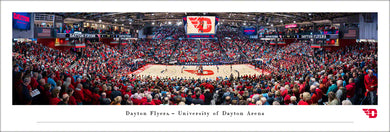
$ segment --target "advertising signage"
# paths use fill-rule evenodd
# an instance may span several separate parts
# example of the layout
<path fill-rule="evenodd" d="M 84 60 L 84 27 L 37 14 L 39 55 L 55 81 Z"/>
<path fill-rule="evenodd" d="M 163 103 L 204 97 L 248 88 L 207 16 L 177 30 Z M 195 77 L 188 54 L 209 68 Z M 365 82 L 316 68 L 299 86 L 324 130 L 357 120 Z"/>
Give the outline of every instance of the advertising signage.
<path fill-rule="evenodd" d="M 15 29 L 30 30 L 31 26 L 30 28 L 31 19 L 31 15 L 30 13 L 26 13 L 14 12 L 13 15 L 13 28 Z"/>
<path fill-rule="evenodd" d="M 96 34 L 70 34 L 69 37 L 72 38 L 96 38 L 99 36 Z"/>
<path fill-rule="evenodd" d="M 278 35 L 265 35 L 265 38 L 279 38 Z"/>
<path fill-rule="evenodd" d="M 293 28 L 297 27 L 297 24 L 292 24 L 288 25 L 285 25 L 285 28 Z"/>
<path fill-rule="evenodd" d="M 216 36 L 212 34 L 204 34 L 202 35 L 187 35 L 187 38 L 213 38 Z"/>
<path fill-rule="evenodd" d="M 248 28 L 244 28 L 243 30 L 243 34 L 246 35 L 256 35 L 256 28 L 255 27 L 252 27 Z"/>
<path fill-rule="evenodd" d="M 131 38 L 131 35 L 118 35 L 112 34 L 114 35 L 100 34 L 74 34 L 58 33 L 57 34 L 57 38 Z"/>
<path fill-rule="evenodd" d="M 114 37 L 119 38 L 131 38 L 131 35 L 117 35 Z"/>
<path fill-rule="evenodd" d="M 339 37 L 339 35 L 337 34 L 331 34 L 327 35 L 323 34 L 317 34 L 315 35 L 261 35 L 258 37 L 263 38 L 289 38 L 306 39 L 338 39 Z"/>
<path fill-rule="evenodd" d="M 318 39 L 326 39 L 330 37 L 326 37 L 330 35 L 300 35 L 300 37 L 298 38 L 305 39 L 315 39 L 313 38 Z"/>

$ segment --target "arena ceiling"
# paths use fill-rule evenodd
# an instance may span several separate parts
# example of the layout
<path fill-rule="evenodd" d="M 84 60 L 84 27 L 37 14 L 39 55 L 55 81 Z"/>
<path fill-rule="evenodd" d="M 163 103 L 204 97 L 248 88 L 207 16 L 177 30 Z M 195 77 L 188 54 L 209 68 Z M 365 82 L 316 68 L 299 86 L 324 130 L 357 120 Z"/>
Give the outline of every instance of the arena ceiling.
<path fill-rule="evenodd" d="M 101 13 L 90 13 L 50 13 L 65 17 L 65 20 L 71 18 L 83 20 L 90 20 L 98 22 L 111 23 L 128 26 L 141 26 L 147 23 L 163 24 L 167 22 L 180 22 L 183 16 L 190 15 L 194 15 L 219 16 L 220 20 L 223 24 L 234 25 L 240 25 L 245 23 L 245 25 L 251 25 L 255 24 L 260 25 L 280 25 L 292 23 L 298 23 L 315 21 L 328 20 L 332 20 L 336 18 L 354 15 L 358 13 L 318 13 L 314 12 L 296 13 L 292 12 L 284 13 L 286 12 L 280 13 L 274 12 L 270 13 L 258 12 L 226 12 L 220 13 L 216 12 L 200 13 L 179 13 L 157 12 L 138 13 L 118 12 L 107 12 Z"/>

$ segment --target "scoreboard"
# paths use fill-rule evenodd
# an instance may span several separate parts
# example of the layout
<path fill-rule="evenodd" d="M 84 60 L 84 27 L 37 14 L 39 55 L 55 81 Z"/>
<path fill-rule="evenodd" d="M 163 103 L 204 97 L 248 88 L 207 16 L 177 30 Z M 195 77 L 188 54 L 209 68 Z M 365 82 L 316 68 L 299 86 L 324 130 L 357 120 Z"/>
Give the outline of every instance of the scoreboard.
<path fill-rule="evenodd" d="M 216 30 L 218 22 L 218 17 L 214 16 L 186 16 L 182 18 L 185 25 L 186 35 L 187 33 L 187 38 L 214 38 L 215 34 L 216 34 Z"/>

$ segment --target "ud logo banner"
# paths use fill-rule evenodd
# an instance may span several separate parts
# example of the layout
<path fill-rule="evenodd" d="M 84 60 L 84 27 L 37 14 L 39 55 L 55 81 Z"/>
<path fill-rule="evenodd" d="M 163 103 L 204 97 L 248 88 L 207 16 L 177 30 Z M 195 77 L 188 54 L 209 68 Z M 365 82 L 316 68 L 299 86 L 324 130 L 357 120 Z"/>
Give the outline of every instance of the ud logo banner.
<path fill-rule="evenodd" d="M 216 17 L 214 16 L 187 16 L 187 18 L 183 18 L 184 22 L 185 20 L 187 34 L 197 34 L 199 35 L 208 34 L 210 35 L 215 34 Z"/>
<path fill-rule="evenodd" d="M 368 117 L 371 118 L 376 118 L 377 116 L 377 110 L 375 109 L 363 109 L 363 110 Z"/>
<path fill-rule="evenodd" d="M 193 24 L 194 28 L 198 29 L 198 33 L 210 32 L 212 28 L 211 18 L 210 20 L 210 18 L 202 17 L 190 17 L 189 19 L 192 24 Z"/>

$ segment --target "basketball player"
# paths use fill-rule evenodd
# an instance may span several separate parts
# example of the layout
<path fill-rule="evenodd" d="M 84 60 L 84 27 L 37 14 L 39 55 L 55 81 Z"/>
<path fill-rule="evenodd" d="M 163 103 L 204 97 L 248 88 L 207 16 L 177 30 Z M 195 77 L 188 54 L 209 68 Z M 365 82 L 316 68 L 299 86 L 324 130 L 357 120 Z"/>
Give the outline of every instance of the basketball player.
<path fill-rule="evenodd" d="M 200 65 L 199 70 L 200 70 L 200 74 L 203 74 L 203 69 L 202 65 Z"/>
<path fill-rule="evenodd" d="M 217 69 L 217 73 L 219 73 L 219 67 L 220 66 L 216 65 Z"/>
<path fill-rule="evenodd" d="M 181 72 L 182 74 L 185 67 L 184 64 L 181 70 Z"/>
<path fill-rule="evenodd" d="M 201 72 L 203 75 L 203 66 L 201 66 Z"/>
<path fill-rule="evenodd" d="M 231 71 L 232 73 L 232 63 L 230 66 Z"/>

